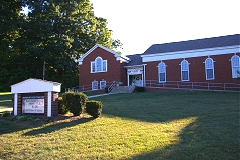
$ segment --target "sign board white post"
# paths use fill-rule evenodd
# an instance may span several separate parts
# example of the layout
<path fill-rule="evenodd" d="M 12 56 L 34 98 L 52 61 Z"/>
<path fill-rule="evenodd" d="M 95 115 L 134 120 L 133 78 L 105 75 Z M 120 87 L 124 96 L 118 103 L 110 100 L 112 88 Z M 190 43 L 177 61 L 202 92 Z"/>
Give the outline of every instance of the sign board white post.
<path fill-rule="evenodd" d="M 48 98 L 47 111 L 47 117 L 51 117 L 51 97 L 52 95 L 50 91 L 48 93 Z"/>
<path fill-rule="evenodd" d="M 17 114 L 17 112 L 18 108 L 17 110 L 18 102 L 18 93 L 14 93 L 14 114 L 16 117 Z"/>
<path fill-rule="evenodd" d="M 57 92 L 60 92 L 61 87 L 61 83 L 49 81 L 38 79 L 31 78 L 13 85 L 11 85 L 11 91 L 14 95 L 14 115 L 21 114 L 21 113 L 25 114 L 29 114 L 42 115 L 49 117 L 53 116 L 58 115 L 58 101 L 54 100 L 59 97 L 58 96 Z"/>

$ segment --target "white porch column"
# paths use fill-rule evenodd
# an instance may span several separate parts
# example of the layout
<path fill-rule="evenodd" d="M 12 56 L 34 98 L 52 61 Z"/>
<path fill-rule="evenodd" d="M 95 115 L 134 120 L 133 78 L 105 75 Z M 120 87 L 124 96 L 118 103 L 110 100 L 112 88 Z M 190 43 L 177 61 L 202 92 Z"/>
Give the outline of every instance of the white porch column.
<path fill-rule="evenodd" d="M 48 97 L 47 101 L 48 99 L 47 108 L 47 117 L 51 117 L 51 101 L 52 93 L 50 90 L 48 93 Z"/>
<path fill-rule="evenodd" d="M 18 108 L 17 110 L 18 102 L 18 94 L 16 93 L 14 93 L 14 116 L 18 115 L 17 114 L 17 112 Z"/>
<path fill-rule="evenodd" d="M 146 65 L 148 64 L 143 64 L 143 79 L 142 77 L 143 81 L 143 86 L 146 86 Z"/>
<path fill-rule="evenodd" d="M 127 72 L 127 80 L 128 86 L 130 86 L 129 81 L 129 74 Z"/>

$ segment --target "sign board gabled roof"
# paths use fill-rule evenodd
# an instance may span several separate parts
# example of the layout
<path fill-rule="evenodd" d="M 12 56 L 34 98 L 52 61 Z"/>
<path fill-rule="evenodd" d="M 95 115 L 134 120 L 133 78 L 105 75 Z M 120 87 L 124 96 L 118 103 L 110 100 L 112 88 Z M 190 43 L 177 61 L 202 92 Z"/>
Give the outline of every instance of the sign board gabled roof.
<path fill-rule="evenodd" d="M 41 92 L 50 92 L 48 91 L 60 92 L 61 87 L 61 83 L 49 81 L 39 79 L 31 78 L 29 79 L 28 79 L 13 85 L 11 85 L 11 92 L 14 93 L 24 93 Z"/>

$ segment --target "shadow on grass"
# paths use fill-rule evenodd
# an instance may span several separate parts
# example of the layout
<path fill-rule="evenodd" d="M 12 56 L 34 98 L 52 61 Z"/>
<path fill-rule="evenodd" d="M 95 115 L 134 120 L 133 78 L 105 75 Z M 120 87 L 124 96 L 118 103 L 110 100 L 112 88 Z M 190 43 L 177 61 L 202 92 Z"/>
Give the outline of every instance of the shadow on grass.
<path fill-rule="evenodd" d="M 148 159 L 167 160 L 200 160 L 198 159 L 205 160 L 233 160 L 240 159 L 239 146 L 240 148 L 239 141 L 239 134 L 237 130 L 232 126 L 230 127 L 231 129 L 228 128 L 224 125 L 219 124 L 212 127 L 212 122 L 206 122 L 204 119 L 207 117 L 201 117 L 201 118 L 192 123 L 187 126 L 180 132 L 178 136 L 179 138 L 179 142 L 175 144 L 171 144 L 165 147 L 161 148 L 156 148 L 152 151 L 129 158 L 129 160 L 144 160 Z M 237 125 L 234 126 L 237 127 Z"/>
<path fill-rule="evenodd" d="M 11 133 L 27 129 L 32 129 L 34 129 L 24 134 L 26 136 L 31 136 L 41 134 L 45 134 L 65 128 L 70 127 L 81 124 L 86 123 L 95 119 L 92 117 L 81 117 L 77 116 L 75 117 L 65 116 L 63 117 L 59 117 L 47 120 L 45 119 L 41 119 L 41 120 L 36 122 L 32 121 L 12 121 L 7 119 L 7 117 L 1 117 L 0 120 L 0 135 L 3 134 Z M 35 129 L 32 128 L 37 128 Z"/>
<path fill-rule="evenodd" d="M 182 93 L 141 93 L 137 96 L 132 94 L 115 96 L 112 99 L 111 96 L 97 98 L 97 100 L 102 100 L 104 105 L 103 113 L 108 115 L 131 119 L 139 121 L 155 123 L 164 123 L 192 117 L 196 117 L 197 120 L 187 126 L 178 134 L 179 142 L 175 144 L 171 144 L 162 148 L 155 148 L 153 151 L 134 156 L 129 160 L 162 159 L 190 159 L 188 160 L 197 159 L 240 159 L 240 154 L 239 149 L 240 145 L 239 126 L 239 101 L 238 97 L 239 93 L 219 92 L 186 92 Z M 124 102 L 116 102 L 121 99 Z"/>
<path fill-rule="evenodd" d="M 28 136 L 32 136 L 42 134 L 46 134 L 63 129 L 63 128 L 67 128 L 72 127 L 77 125 L 86 123 L 95 119 L 96 118 L 90 117 L 83 117 L 79 118 L 77 117 L 73 117 L 75 118 L 71 118 L 67 120 L 54 122 L 46 125 L 40 128 L 34 129 L 22 135 Z"/>

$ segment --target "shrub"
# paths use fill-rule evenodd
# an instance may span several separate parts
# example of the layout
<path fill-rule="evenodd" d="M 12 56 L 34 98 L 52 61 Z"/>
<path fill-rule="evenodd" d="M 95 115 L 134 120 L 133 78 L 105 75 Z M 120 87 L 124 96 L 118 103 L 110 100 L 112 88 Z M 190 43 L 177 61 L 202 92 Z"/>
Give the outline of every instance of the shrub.
<path fill-rule="evenodd" d="M 2 117 L 6 117 L 11 115 L 11 112 L 7 111 L 5 111 L 2 113 Z"/>
<path fill-rule="evenodd" d="M 95 118 L 97 118 L 101 115 L 102 111 L 102 109 L 103 105 L 101 101 L 97 101 L 93 100 L 92 101 L 88 101 L 86 104 L 86 111 L 87 113 Z"/>
<path fill-rule="evenodd" d="M 74 116 L 79 116 L 83 111 L 86 106 L 86 103 L 88 99 L 87 95 L 81 92 L 67 92 L 62 95 L 63 103 L 70 112 L 74 114 Z"/>
<path fill-rule="evenodd" d="M 136 86 L 135 89 L 136 92 L 144 92 L 145 91 L 145 87 L 140 86 Z"/>
<path fill-rule="evenodd" d="M 106 87 L 105 90 L 106 93 L 109 93 L 108 87 Z"/>
<path fill-rule="evenodd" d="M 59 97 L 58 100 L 58 114 L 65 114 L 69 112 L 70 111 L 69 108 L 68 108 L 64 105 L 62 97 Z"/>

